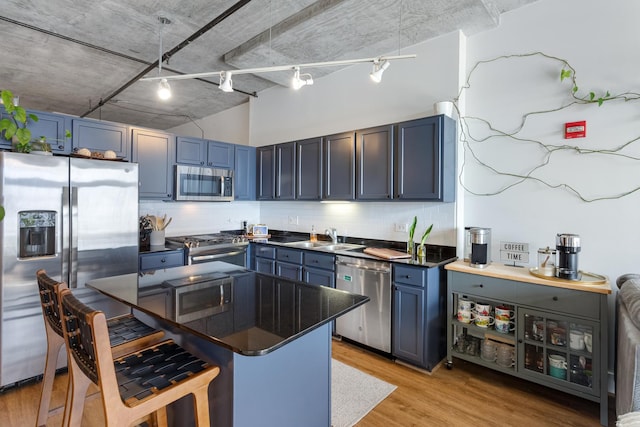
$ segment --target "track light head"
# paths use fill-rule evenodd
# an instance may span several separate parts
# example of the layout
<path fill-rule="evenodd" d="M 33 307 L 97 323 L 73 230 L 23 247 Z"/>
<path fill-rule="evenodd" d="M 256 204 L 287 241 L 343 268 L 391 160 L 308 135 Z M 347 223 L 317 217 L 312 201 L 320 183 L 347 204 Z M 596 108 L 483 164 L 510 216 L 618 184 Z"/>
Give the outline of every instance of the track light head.
<path fill-rule="evenodd" d="M 158 93 L 157 91 L 158 97 L 162 100 L 168 100 L 172 95 L 170 86 L 167 80 L 163 78 L 160 82 L 158 88 Z"/>
<path fill-rule="evenodd" d="M 373 70 L 370 74 L 371 79 L 375 82 L 378 83 L 382 80 L 382 75 L 386 69 L 390 66 L 390 63 L 386 60 L 381 61 L 383 62 L 375 61 L 373 66 Z"/>
<path fill-rule="evenodd" d="M 292 89 L 299 90 L 302 86 L 309 85 L 313 85 L 313 79 L 311 74 L 306 73 L 301 75 L 298 67 L 296 67 L 294 73 L 292 80 Z"/>
<path fill-rule="evenodd" d="M 232 92 L 234 91 L 232 85 L 232 72 L 228 71 L 222 71 L 220 74 L 220 80 L 219 89 L 225 92 Z"/>

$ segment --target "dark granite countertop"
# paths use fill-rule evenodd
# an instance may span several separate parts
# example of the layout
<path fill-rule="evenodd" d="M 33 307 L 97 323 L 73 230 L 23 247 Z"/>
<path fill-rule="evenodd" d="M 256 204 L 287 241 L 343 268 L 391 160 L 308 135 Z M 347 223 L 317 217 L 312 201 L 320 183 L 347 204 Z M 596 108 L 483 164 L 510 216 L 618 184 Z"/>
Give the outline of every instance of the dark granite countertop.
<path fill-rule="evenodd" d="M 403 252 L 406 250 L 406 242 L 399 242 L 374 239 L 339 236 L 339 242 L 360 245 L 364 246 L 359 249 L 333 251 L 329 252 L 323 250 L 322 247 L 314 248 L 295 248 L 302 250 L 323 252 L 338 255 L 380 260 L 383 259 L 363 252 L 365 247 L 385 248 L 397 250 Z M 426 244 L 426 258 L 424 263 L 411 259 L 401 259 L 385 260 L 393 263 L 431 268 L 443 266 L 456 260 L 456 247 Z M 309 240 L 309 234 L 305 233 L 286 231 L 270 230 L 271 237 L 267 241 L 257 244 L 274 245 L 288 247 L 287 244 L 297 242 Z M 324 241 L 331 241 L 328 237 L 320 233 L 317 240 Z"/>
<path fill-rule="evenodd" d="M 86 285 L 143 312 L 165 320 L 240 354 L 247 356 L 260 356 L 271 352 L 326 323 L 369 301 L 367 297 L 321 286 L 307 284 L 247 270 L 240 267 L 222 262 L 207 263 L 156 271 L 151 274 L 129 274 L 90 281 Z M 214 280 L 201 286 L 170 286 L 165 282 L 188 278 L 195 284 L 198 278 L 219 278 L 230 277 L 231 280 Z M 222 287 L 225 291 L 220 295 Z"/>

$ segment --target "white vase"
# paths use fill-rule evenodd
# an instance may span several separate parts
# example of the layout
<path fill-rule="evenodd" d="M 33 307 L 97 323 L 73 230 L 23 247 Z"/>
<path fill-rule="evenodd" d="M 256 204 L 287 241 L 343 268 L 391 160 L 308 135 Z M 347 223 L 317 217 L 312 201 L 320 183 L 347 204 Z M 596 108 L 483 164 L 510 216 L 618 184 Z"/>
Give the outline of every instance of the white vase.
<path fill-rule="evenodd" d="M 449 117 L 452 117 L 453 109 L 453 102 L 449 101 L 439 101 L 441 102 L 436 102 L 434 105 L 434 110 L 436 115 L 444 114 L 445 115 Z"/>

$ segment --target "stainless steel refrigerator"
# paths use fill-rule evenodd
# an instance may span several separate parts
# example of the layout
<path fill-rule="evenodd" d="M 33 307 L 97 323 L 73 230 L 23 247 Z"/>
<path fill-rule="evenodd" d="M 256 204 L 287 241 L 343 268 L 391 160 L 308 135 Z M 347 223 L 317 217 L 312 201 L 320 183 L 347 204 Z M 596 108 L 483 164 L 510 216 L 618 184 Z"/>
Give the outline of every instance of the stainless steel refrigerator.
<path fill-rule="evenodd" d="M 46 340 L 35 275 L 37 269 L 44 268 L 51 277 L 67 282 L 69 286 L 85 303 L 105 311 L 109 317 L 128 312 L 126 307 L 84 286 L 91 279 L 135 272 L 138 268 L 138 165 L 133 163 L 5 152 L 0 152 L 0 202 L 7 212 L 0 224 L 2 274 L 0 278 L 0 309 L 1 313 L 0 334 L 0 388 L 43 373 L 46 350 Z M 60 367 L 66 366 L 66 357 L 58 357 Z"/>

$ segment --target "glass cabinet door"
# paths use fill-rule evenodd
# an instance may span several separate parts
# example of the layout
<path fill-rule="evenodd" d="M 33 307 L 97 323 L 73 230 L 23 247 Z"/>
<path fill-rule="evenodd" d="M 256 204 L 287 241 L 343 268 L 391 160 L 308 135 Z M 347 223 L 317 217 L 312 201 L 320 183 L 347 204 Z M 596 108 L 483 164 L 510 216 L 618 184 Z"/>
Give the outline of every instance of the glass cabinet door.
<path fill-rule="evenodd" d="M 528 374 L 593 394 L 597 394 L 599 387 L 599 361 L 597 357 L 598 329 L 594 322 L 555 314 L 519 308 L 518 332 L 520 348 L 518 370 L 524 374 Z"/>

